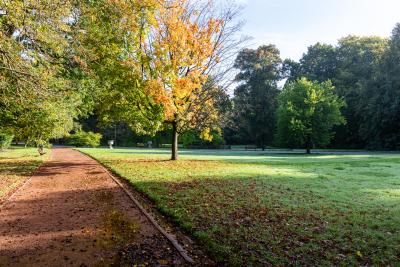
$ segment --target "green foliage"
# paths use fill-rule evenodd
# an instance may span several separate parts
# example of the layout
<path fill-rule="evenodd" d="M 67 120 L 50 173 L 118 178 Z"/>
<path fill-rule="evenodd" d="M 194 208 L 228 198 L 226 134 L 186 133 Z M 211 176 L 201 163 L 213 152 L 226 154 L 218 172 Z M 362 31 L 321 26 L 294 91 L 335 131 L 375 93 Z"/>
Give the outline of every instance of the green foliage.
<path fill-rule="evenodd" d="M 367 118 L 365 115 L 368 110 L 373 111 L 369 105 L 370 99 L 375 93 L 371 92 L 375 85 L 375 80 L 388 44 L 387 40 L 379 37 L 365 37 L 349 36 L 339 40 L 337 51 L 339 66 L 333 81 L 338 95 L 345 99 L 347 106 L 343 108 L 343 114 L 346 118 L 347 124 L 336 128 L 337 134 L 333 142 L 337 146 L 350 148 L 353 147 L 357 148 L 366 146 L 369 141 L 365 133 L 362 132 L 363 124 L 363 120 L 370 121 L 369 114 Z"/>
<path fill-rule="evenodd" d="M 360 132 L 365 139 L 368 147 L 376 149 L 400 149 L 400 133 L 399 129 L 400 115 L 400 36 L 400 24 L 397 24 L 393 31 L 386 50 L 384 52 L 381 63 L 373 78 L 373 83 L 369 84 L 369 89 L 366 95 L 362 111 L 362 122 Z"/>
<path fill-rule="evenodd" d="M 278 141 L 280 145 L 291 147 L 304 147 L 308 150 L 314 146 L 323 147 L 329 144 L 332 137 L 332 130 L 333 126 L 345 123 L 345 119 L 341 114 L 340 109 L 346 104 L 338 96 L 334 94 L 334 88 L 330 81 L 321 83 L 309 81 L 305 77 L 294 82 L 291 82 L 286 85 L 279 97 L 278 120 L 277 127 L 278 133 Z"/>
<path fill-rule="evenodd" d="M 222 132 L 213 131 L 212 134 L 212 140 L 211 142 L 213 147 L 218 148 L 222 148 L 226 143 L 225 139 L 224 138 L 221 133 Z"/>
<path fill-rule="evenodd" d="M 236 138 L 246 143 L 254 143 L 260 145 L 266 145 L 272 143 L 275 131 L 276 119 L 275 113 L 277 106 L 277 96 L 279 92 L 277 84 L 281 77 L 281 60 L 279 50 L 272 44 L 267 46 L 262 46 L 255 50 L 251 49 L 245 49 L 240 52 L 235 61 L 235 66 L 239 71 L 236 77 L 236 81 L 241 83 L 235 90 L 233 99 L 234 107 L 231 117 L 232 123 L 226 127 L 227 137 L 234 142 Z"/>
<path fill-rule="evenodd" d="M 311 80 L 320 82 L 331 80 L 336 89 L 336 94 L 344 99 L 347 105 L 343 109 L 343 115 L 346 119 L 347 124 L 334 127 L 336 134 L 331 145 L 335 147 L 352 148 L 365 148 L 366 146 L 376 148 L 395 148 L 399 142 L 396 136 L 396 122 L 398 115 L 396 107 L 396 90 L 386 89 L 395 87 L 388 76 L 394 77 L 398 76 L 396 69 L 397 64 L 393 64 L 389 67 L 385 67 L 390 49 L 388 40 L 380 37 L 368 37 L 348 36 L 339 40 L 337 46 L 318 44 L 310 46 L 299 62 L 285 60 L 283 68 L 285 75 L 289 81 L 294 81 L 301 77 L 305 77 Z M 396 62 L 396 57 L 392 57 L 392 62 Z M 391 50 L 398 51 L 399 47 Z M 393 132 L 386 136 L 386 132 Z M 383 122 L 386 126 L 381 126 Z"/>
<path fill-rule="evenodd" d="M 1 7 L 7 14 L 1 17 L 0 24 L 1 55 L 0 60 L 0 125 L 4 126 L 11 130 L 17 139 L 32 143 L 62 137 L 68 133 L 72 128 L 74 120 L 90 111 L 91 107 L 91 93 L 87 90 L 90 84 L 84 76 L 80 65 L 76 60 L 76 51 L 71 44 L 75 37 L 73 25 L 65 19 L 74 16 L 75 6 L 75 1 L 63 0 L 49 0 L 28 2 L 19 0 L 14 1 L 4 0 Z"/>
<path fill-rule="evenodd" d="M 14 137 L 14 135 L 6 131 L 1 131 L 0 129 L 0 150 L 3 150 L 9 148 Z"/>
<path fill-rule="evenodd" d="M 180 140 L 185 147 L 187 147 L 191 145 L 197 140 L 199 140 L 199 139 L 195 133 L 191 131 L 189 132 L 187 132 L 181 136 Z"/>
<path fill-rule="evenodd" d="M 326 81 L 335 77 L 337 69 L 338 63 L 338 59 L 336 56 L 336 49 L 331 45 L 317 43 L 315 45 L 308 47 L 308 51 L 303 56 L 300 60 L 301 72 L 301 77 L 297 78 L 305 77 L 310 80 L 322 82 Z"/>
<path fill-rule="evenodd" d="M 98 133 L 79 131 L 75 132 L 77 133 L 71 134 L 68 138 L 68 144 L 77 146 L 78 147 L 98 147 L 100 144 L 100 140 L 101 142 L 102 135 Z"/>
<path fill-rule="evenodd" d="M 162 127 L 163 113 L 161 105 L 155 103 L 146 92 L 147 88 L 144 80 L 142 70 L 149 64 L 148 59 L 140 50 L 143 44 L 141 40 L 146 38 L 148 24 L 152 19 L 155 8 L 151 2 L 145 3 L 139 1 L 119 2 L 103 0 L 99 1 L 89 1 L 81 6 L 82 14 L 76 25 L 77 29 L 83 29 L 76 37 L 75 45 L 79 50 L 78 56 L 90 71 L 90 76 L 94 81 L 97 89 L 96 94 L 98 101 L 94 104 L 100 123 L 111 125 L 118 121 L 125 121 L 136 133 L 152 135 Z"/>
<path fill-rule="evenodd" d="M 200 133 L 198 132 L 193 131 L 189 131 L 183 134 L 180 139 L 184 147 L 189 148 L 193 147 L 200 148 L 223 148 L 226 142 L 225 141 L 220 131 L 216 131 L 214 130 L 209 133 L 210 137 L 211 140 L 205 140 L 200 137 Z"/>

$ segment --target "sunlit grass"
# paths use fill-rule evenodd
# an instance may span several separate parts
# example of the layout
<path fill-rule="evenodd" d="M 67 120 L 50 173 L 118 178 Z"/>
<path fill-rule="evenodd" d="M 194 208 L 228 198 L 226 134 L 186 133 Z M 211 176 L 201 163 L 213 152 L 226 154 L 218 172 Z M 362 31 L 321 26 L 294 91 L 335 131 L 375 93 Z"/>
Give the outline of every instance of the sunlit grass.
<path fill-rule="evenodd" d="M 39 156 L 37 150 L 33 148 L 27 148 L 13 147 L 13 148 L 0 152 L 0 200 L 9 192 L 19 186 L 42 162 L 48 156 Z"/>
<path fill-rule="evenodd" d="M 272 153 L 257 151 L 227 151 L 187 150 L 181 152 L 181 161 L 169 161 L 169 150 L 131 149 L 81 149 L 98 159 L 131 182 L 137 188 L 155 202 L 158 208 L 199 239 L 207 250 L 220 261 L 235 265 L 296 264 L 327 265 L 336 264 L 347 265 L 362 264 L 389 265 L 400 261 L 400 154 L 369 154 L 355 153 L 351 155 L 294 154 Z"/>

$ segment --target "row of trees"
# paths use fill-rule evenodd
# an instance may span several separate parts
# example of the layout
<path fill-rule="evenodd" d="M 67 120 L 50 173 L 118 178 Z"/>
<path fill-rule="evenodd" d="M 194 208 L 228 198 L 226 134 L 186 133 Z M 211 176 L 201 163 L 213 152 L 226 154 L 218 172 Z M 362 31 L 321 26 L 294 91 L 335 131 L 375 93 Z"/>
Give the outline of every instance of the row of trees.
<path fill-rule="evenodd" d="M 320 83 L 330 82 L 335 87 L 334 94 L 344 101 L 345 105 L 341 109 L 346 122 L 339 119 L 333 129 L 336 133 L 331 143 L 331 147 L 344 148 L 400 149 L 400 24 L 394 28 L 391 38 L 349 36 L 339 40 L 336 46 L 321 44 L 310 46 L 299 62 L 281 59 L 277 48 L 272 45 L 260 47 L 256 50 L 250 49 L 243 50 L 237 58 L 235 66 L 240 71 L 236 78 L 240 85 L 234 91 L 233 108 L 230 112 L 233 119 L 225 125 L 224 131 L 227 141 L 233 143 L 255 143 L 259 145 L 271 145 L 276 144 L 298 146 L 299 143 L 284 142 L 288 137 L 289 131 L 282 131 L 282 125 L 275 120 L 283 108 L 278 108 L 279 93 L 278 82 L 284 79 L 288 79 L 282 93 L 287 97 L 287 93 L 296 81 L 303 78 Z M 328 141 L 322 141 L 314 144 L 327 145 Z M 326 136 L 320 128 L 321 137 Z M 307 83 L 304 79 L 299 83 Z M 325 84 L 326 88 L 332 87 Z"/>
<path fill-rule="evenodd" d="M 70 26 L 65 20 L 71 13 L 72 7 L 68 1 L 13 1 L 3 0 L 0 5 L 0 131 L 13 135 L 18 140 L 23 140 L 29 143 L 40 143 L 52 137 L 60 137 L 66 134 L 73 126 L 73 120 L 85 114 L 91 105 L 90 89 L 79 76 L 79 69 L 74 59 L 74 54 L 70 46 L 73 33 Z"/>
<path fill-rule="evenodd" d="M 38 144 L 67 135 L 71 130 L 80 128 L 76 124 L 77 120 L 94 112 L 101 123 L 108 124 L 123 122 L 139 134 L 152 134 L 167 129 L 172 129 L 172 159 L 177 159 L 178 135 L 190 130 L 199 131 L 204 139 L 211 138 L 210 134 L 218 125 L 219 112 L 214 101 L 223 90 L 220 85 L 229 67 L 229 60 L 243 41 L 235 35 L 241 26 L 236 21 L 237 9 L 228 2 L 218 1 L 174 0 L 101 0 L 96 1 L 58 0 L 28 1 L 24 0 L 3 0 L 0 6 L 0 132 L 10 132 L 17 139 Z"/>
<path fill-rule="evenodd" d="M 177 159 L 178 136 L 190 132 L 185 141 L 193 138 L 192 133 L 199 134 L 205 141 L 222 134 L 218 126 L 223 125 L 223 135 L 229 143 L 255 143 L 262 146 L 280 143 L 287 146 L 299 146 L 326 145 L 332 137 L 330 129 L 334 126 L 337 133 L 331 144 L 337 147 L 352 147 L 397 148 L 400 142 L 399 125 L 400 114 L 399 87 L 400 26 L 396 27 L 390 40 L 374 37 L 347 37 L 340 40 L 337 46 L 317 44 L 311 47 L 299 62 L 281 59 L 277 48 L 273 45 L 263 46 L 255 50 L 243 49 L 233 63 L 238 72 L 235 80 L 239 84 L 231 100 L 222 86 L 224 79 L 231 68 L 231 59 L 243 42 L 237 35 L 241 24 L 236 22 L 237 8 L 224 1 L 170 0 L 100 0 L 96 1 L 64 0 L 2 0 L 0 8 L 0 132 L 31 144 L 42 144 L 53 138 L 59 138 L 81 128 L 78 122 L 93 113 L 100 124 L 111 125 L 124 124 L 138 134 L 153 135 L 158 132 L 172 131 L 172 159 Z M 278 82 L 284 79 L 289 80 L 282 92 L 278 88 Z M 347 103 L 343 109 L 344 121 L 338 111 L 343 105 L 342 99 Z M 303 102 L 295 100 L 302 95 Z"/>

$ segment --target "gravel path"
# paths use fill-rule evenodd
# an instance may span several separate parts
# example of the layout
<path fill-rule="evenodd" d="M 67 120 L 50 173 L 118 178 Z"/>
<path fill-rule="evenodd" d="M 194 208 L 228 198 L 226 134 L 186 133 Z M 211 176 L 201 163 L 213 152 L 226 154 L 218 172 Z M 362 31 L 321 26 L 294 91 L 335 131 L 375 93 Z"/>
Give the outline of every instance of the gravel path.
<path fill-rule="evenodd" d="M 79 152 L 67 148 L 53 149 L 51 160 L 47 161 L 25 184 L 0 207 L 0 266 L 131 266 L 135 264 L 142 265 L 159 266 L 184 265 L 184 261 L 169 243 L 142 214 L 117 184 L 108 176 L 97 162 Z"/>

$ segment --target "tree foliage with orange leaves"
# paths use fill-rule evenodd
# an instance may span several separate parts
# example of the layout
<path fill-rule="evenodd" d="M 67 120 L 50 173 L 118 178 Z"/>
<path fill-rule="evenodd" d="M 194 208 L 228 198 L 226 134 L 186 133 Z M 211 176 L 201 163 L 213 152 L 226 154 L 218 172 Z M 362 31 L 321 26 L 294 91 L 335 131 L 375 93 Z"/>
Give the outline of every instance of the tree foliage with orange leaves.
<path fill-rule="evenodd" d="M 168 127 L 173 129 L 174 137 L 172 158 L 176 160 L 178 135 L 189 130 L 199 130 L 205 139 L 210 138 L 209 131 L 217 127 L 218 113 L 214 106 L 214 96 L 219 89 L 217 84 L 225 74 L 228 59 L 241 42 L 235 38 L 240 25 L 236 24 L 237 9 L 226 2 L 214 0 L 89 0 L 22 1 L 1 0 L 0 11 L 7 11 L 5 16 L 0 17 L 0 37 L 2 37 L 0 49 L 0 82 L 1 90 L 0 98 L 5 102 L 13 100 L 17 111 L 10 111 L 13 115 L 2 113 L 0 118 L 11 118 L 19 112 L 49 108 L 52 116 L 45 112 L 40 116 L 35 112 L 24 112 L 32 115 L 20 120 L 21 125 L 13 125 L 18 129 L 38 118 L 54 118 L 53 122 L 40 120 L 41 133 L 57 121 L 63 121 L 55 134 L 48 134 L 43 138 L 60 137 L 71 129 L 75 118 L 90 111 L 91 105 L 82 105 L 82 103 L 95 103 L 95 109 L 104 123 L 126 121 L 135 132 L 145 134 L 153 134 Z M 17 103 L 23 99 L 27 100 L 21 110 Z M 34 134 L 24 128 L 25 136 Z M 56 112 L 59 107 L 69 113 Z M 19 97 L 20 89 L 24 90 L 23 98 Z M 59 118 L 59 114 L 66 114 L 64 119 Z"/>
<path fill-rule="evenodd" d="M 150 134 L 171 126 L 173 133 L 172 159 L 177 159 L 177 146 L 179 134 L 195 129 L 202 132 L 202 138 L 210 139 L 209 131 L 218 126 L 218 113 L 214 104 L 214 96 L 218 90 L 217 85 L 226 72 L 228 59 L 232 56 L 242 41 L 236 38 L 236 34 L 240 27 L 236 22 L 237 9 L 227 4 L 223 5 L 220 1 L 172 0 L 150 0 L 146 1 L 130 0 L 101 0 L 81 14 L 81 27 L 85 29 L 81 43 L 88 51 L 83 51 L 84 59 L 90 70 L 95 72 L 102 88 L 97 109 L 102 116 L 103 121 L 126 121 L 136 132 Z"/>
<path fill-rule="evenodd" d="M 218 112 L 215 107 L 214 96 L 217 89 L 215 82 L 221 75 L 218 68 L 220 63 L 226 60 L 229 53 L 240 45 L 240 40 L 230 39 L 240 27 L 234 21 L 237 10 L 233 8 L 219 6 L 215 1 L 202 1 L 177 0 L 168 1 L 168 5 L 158 14 L 156 28 L 151 32 L 147 50 L 151 52 L 151 59 L 155 71 L 151 81 L 157 84 L 158 89 L 148 93 L 156 95 L 163 102 L 165 123 L 172 125 L 173 136 L 172 145 L 172 160 L 177 159 L 178 135 L 190 130 L 199 130 L 203 139 L 210 139 L 209 131 L 218 127 Z"/>

